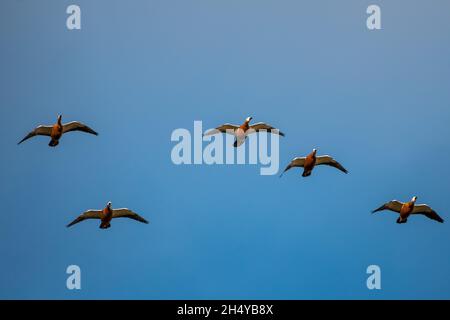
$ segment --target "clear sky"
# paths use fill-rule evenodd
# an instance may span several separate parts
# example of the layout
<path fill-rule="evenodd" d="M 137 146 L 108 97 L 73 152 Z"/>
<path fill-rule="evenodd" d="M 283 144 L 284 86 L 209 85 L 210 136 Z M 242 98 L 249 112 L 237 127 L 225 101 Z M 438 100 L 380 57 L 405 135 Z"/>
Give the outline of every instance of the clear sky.
<path fill-rule="evenodd" d="M 448 197 L 450 176 L 450 89 L 450 2 L 443 0 L 427 1 L 335 0 L 243 0 L 61 1 L 1 0 L 0 5 L 0 147 L 0 194 L 2 210 L 0 217 L 0 298 L 56 298 L 197 299 L 240 298 L 263 299 L 345 298 L 450 298 L 450 206 Z M 196 119 L 209 128 L 226 122 L 240 123 L 249 115 L 278 127 L 287 134 L 280 141 L 281 166 L 317 147 L 320 154 L 331 154 L 351 172 L 346 175 L 332 168 L 317 168 L 311 177 L 302 180 L 300 170 L 293 170 L 282 176 L 260 176 L 258 165 L 235 166 L 175 166 L 170 159 L 172 131 L 177 128 L 192 129 Z M 52 124 L 61 112 L 64 121 L 81 120 L 100 133 L 98 137 L 76 132 L 63 137 L 58 148 L 49 148 L 47 139 L 39 136 L 17 146 L 17 142 L 37 124 Z M 407 201 L 414 195 L 431 206 L 447 221 L 443 225 L 420 216 L 411 218 L 407 224 L 395 224 L 396 216 L 388 212 L 372 215 L 369 211 L 392 199 Z M 111 229 L 99 230 L 97 221 L 86 221 L 68 229 L 64 226 L 87 208 L 102 208 L 110 199 L 115 207 L 129 207 L 152 222 L 148 225 L 129 220 L 113 220 Z M 66 6 L 75 3 L 82 8 L 82 30 L 70 31 L 66 29 Z M 382 31 L 369 31 L 366 27 L 367 5 L 378 4 L 382 11 Z M 373 263 L 381 267 L 382 291 L 369 291 L 366 286 L 366 268 Z M 66 267 L 72 264 L 81 266 L 82 290 L 69 291 L 66 287 Z"/>

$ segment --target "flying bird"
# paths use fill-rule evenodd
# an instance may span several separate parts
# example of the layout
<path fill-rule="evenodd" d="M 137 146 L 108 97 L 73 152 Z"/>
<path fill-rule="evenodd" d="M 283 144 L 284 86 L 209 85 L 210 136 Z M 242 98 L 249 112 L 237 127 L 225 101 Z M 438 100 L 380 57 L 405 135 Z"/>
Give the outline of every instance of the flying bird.
<path fill-rule="evenodd" d="M 285 172 L 294 167 L 303 167 L 303 171 L 302 176 L 305 177 L 310 176 L 315 166 L 320 165 L 326 165 L 334 167 L 347 174 L 348 172 L 340 163 L 335 160 L 330 156 L 326 155 L 320 156 L 316 156 L 317 149 L 313 149 L 313 151 L 305 157 L 297 157 L 292 160 L 280 176 L 281 177 Z"/>
<path fill-rule="evenodd" d="M 66 226 L 69 227 L 82 221 L 89 219 L 101 219 L 100 229 L 106 229 L 110 227 L 110 221 L 115 218 L 128 218 L 144 223 L 148 224 L 148 221 L 136 213 L 129 209 L 125 208 L 116 209 L 112 209 L 112 203 L 108 202 L 105 208 L 101 210 L 88 210 L 82 214 L 69 224 Z"/>
<path fill-rule="evenodd" d="M 261 122 L 256 123 L 252 125 L 249 124 L 253 117 L 247 117 L 244 123 L 240 126 L 227 123 L 220 126 L 205 133 L 204 136 L 213 135 L 219 133 L 227 133 L 235 136 L 235 141 L 233 145 L 234 147 L 238 147 L 243 144 L 248 135 L 252 133 L 263 131 L 269 132 L 274 134 L 278 134 L 283 137 L 286 136 L 282 132 L 268 124 Z"/>
<path fill-rule="evenodd" d="M 64 124 L 62 124 L 62 116 L 59 114 L 58 119 L 56 124 L 49 126 L 40 125 L 37 127 L 21 140 L 18 144 L 20 144 L 26 140 L 33 137 L 38 135 L 51 137 L 49 144 L 49 146 L 53 147 L 57 146 L 62 135 L 68 132 L 75 131 L 80 131 L 88 133 L 95 135 L 99 135 L 94 130 L 80 122 L 74 121 Z"/>
<path fill-rule="evenodd" d="M 396 222 L 400 224 L 402 223 L 406 223 L 408 218 L 411 214 L 420 214 L 425 216 L 433 220 L 443 223 L 444 221 L 431 207 L 425 204 L 415 204 L 417 200 L 417 196 L 414 196 L 410 201 L 405 203 L 395 200 L 393 200 L 372 211 L 374 213 L 384 210 L 389 210 L 400 214 L 400 215 Z"/>

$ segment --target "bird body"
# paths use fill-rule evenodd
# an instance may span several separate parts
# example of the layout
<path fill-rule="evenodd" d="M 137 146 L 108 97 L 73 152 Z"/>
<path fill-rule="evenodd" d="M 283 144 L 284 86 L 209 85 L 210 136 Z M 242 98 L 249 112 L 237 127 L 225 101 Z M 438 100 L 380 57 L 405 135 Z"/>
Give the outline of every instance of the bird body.
<path fill-rule="evenodd" d="M 112 220 L 113 214 L 113 209 L 112 211 L 111 206 L 108 202 L 108 204 L 102 211 L 101 218 L 100 216 L 101 221 L 100 228 L 105 229 L 110 227 L 110 221 Z"/>
<path fill-rule="evenodd" d="M 117 218 L 122 218 L 120 217 L 128 218 L 144 223 L 148 224 L 148 221 L 136 213 L 131 210 L 127 208 L 113 209 L 112 207 L 112 203 L 108 202 L 105 208 L 101 210 L 88 210 L 79 216 L 69 224 L 66 226 L 69 227 L 87 219 L 97 219 L 102 220 L 99 227 L 102 229 L 108 229 L 111 225 L 110 223 L 112 219 Z"/>
<path fill-rule="evenodd" d="M 410 201 L 403 204 L 400 210 L 400 222 L 403 223 L 403 221 L 406 222 L 409 216 L 413 211 L 416 199 L 415 201 L 414 197 L 413 200 Z"/>
<path fill-rule="evenodd" d="M 252 119 L 252 117 L 248 117 L 245 121 L 239 128 L 245 133 L 250 127 L 249 123 Z"/>
<path fill-rule="evenodd" d="M 57 123 L 52 126 L 51 132 L 50 134 L 51 140 L 49 144 L 49 146 L 51 146 L 53 147 L 58 145 L 59 144 L 59 140 L 61 137 L 63 133 L 62 117 L 58 115 L 58 119 Z"/>
<path fill-rule="evenodd" d="M 75 131 L 80 131 L 88 133 L 95 135 L 99 135 L 94 130 L 80 122 L 74 121 L 64 124 L 62 124 L 62 117 L 60 114 L 58 117 L 57 123 L 51 126 L 47 126 L 41 125 L 37 127 L 21 140 L 18 144 L 20 144 L 26 140 L 38 135 L 49 136 L 51 139 L 49 143 L 49 146 L 53 147 L 57 146 L 62 135 L 68 132 Z"/>
<path fill-rule="evenodd" d="M 301 176 L 306 177 L 310 176 L 315 166 L 320 165 L 326 165 L 334 167 L 343 172 L 348 174 L 348 171 L 338 162 L 330 156 L 326 155 L 322 156 L 317 156 L 317 149 L 313 149 L 313 151 L 305 157 L 297 157 L 292 160 L 288 165 L 280 176 L 281 177 L 285 172 L 294 167 L 303 167 L 303 172 Z"/>
<path fill-rule="evenodd" d="M 304 164 L 304 170 L 302 174 L 303 177 L 307 177 L 307 176 L 311 175 L 312 171 L 314 168 L 316 164 L 316 154 L 317 150 L 315 148 L 311 153 L 306 156 Z"/>
<path fill-rule="evenodd" d="M 409 202 L 404 203 L 397 200 L 393 200 L 384 204 L 378 208 L 372 211 L 373 214 L 380 211 L 387 210 L 398 213 L 399 216 L 396 222 L 400 224 L 402 223 L 406 223 L 410 215 L 416 214 L 420 214 L 425 216 L 433 220 L 443 223 L 444 221 L 431 207 L 425 204 L 416 204 L 417 198 L 415 195 Z"/>
<path fill-rule="evenodd" d="M 236 140 L 235 138 L 234 146 L 237 147 L 243 144 L 246 138 L 247 138 L 247 134 L 250 127 L 249 124 L 251 117 L 250 117 L 246 119 L 245 122 L 236 129 L 235 132 Z"/>

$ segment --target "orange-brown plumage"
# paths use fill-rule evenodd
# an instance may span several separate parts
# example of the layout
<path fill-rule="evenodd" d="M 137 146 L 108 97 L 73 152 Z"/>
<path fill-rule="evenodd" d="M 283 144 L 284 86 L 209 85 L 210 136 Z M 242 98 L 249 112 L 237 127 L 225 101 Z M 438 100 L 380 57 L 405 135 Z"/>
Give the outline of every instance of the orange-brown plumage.
<path fill-rule="evenodd" d="M 305 161 L 304 166 L 304 170 L 302 176 L 305 177 L 310 175 L 316 163 L 316 154 L 317 150 L 315 148 L 311 153 L 307 155 Z"/>
<path fill-rule="evenodd" d="M 434 220 L 438 222 L 443 223 L 444 221 L 431 207 L 425 204 L 416 204 L 417 196 L 414 196 L 411 201 L 403 203 L 397 200 L 393 200 L 388 202 L 384 204 L 378 208 L 372 211 L 373 214 L 380 211 L 387 210 L 398 213 L 399 216 L 396 222 L 400 224 L 407 222 L 410 215 L 417 215 L 415 214 L 423 215 L 430 219 Z"/>
<path fill-rule="evenodd" d="M 281 177 L 283 173 L 295 167 L 303 167 L 303 172 L 301 176 L 306 177 L 310 176 L 314 168 L 319 165 L 324 165 L 331 166 L 345 173 L 349 172 L 338 162 L 330 156 L 326 155 L 321 156 L 317 156 L 317 150 L 313 148 L 313 151 L 305 157 L 297 157 L 292 160 L 291 161 L 280 176 Z"/>
<path fill-rule="evenodd" d="M 102 210 L 101 219 L 101 223 L 100 228 L 109 228 L 110 226 L 110 221 L 112 220 L 113 212 L 111 208 L 111 204 L 109 202 L 106 207 Z"/>
<path fill-rule="evenodd" d="M 136 213 L 131 210 L 127 208 L 123 208 L 113 209 L 111 202 L 108 202 L 105 208 L 98 210 L 88 210 L 83 213 L 70 223 L 66 227 L 70 227 L 82 221 L 89 219 L 98 219 L 101 221 L 100 226 L 101 229 L 108 229 L 111 225 L 110 223 L 112 219 L 119 218 L 129 218 L 143 223 L 147 223 L 149 222 Z"/>
<path fill-rule="evenodd" d="M 20 144 L 26 140 L 39 135 L 43 136 L 47 136 L 51 138 L 51 141 L 49 142 L 49 146 L 53 147 L 57 146 L 62 135 L 68 132 L 75 131 L 80 131 L 88 133 L 95 135 L 99 135 L 94 130 L 80 122 L 74 121 L 64 124 L 62 124 L 62 116 L 59 114 L 57 123 L 49 126 L 41 125 L 37 127 L 21 140 L 18 144 Z"/>
<path fill-rule="evenodd" d="M 219 133 L 225 133 L 230 134 L 235 136 L 235 141 L 233 145 L 234 147 L 238 147 L 243 144 L 249 134 L 260 132 L 267 132 L 284 136 L 284 133 L 266 123 L 261 122 L 250 125 L 250 121 L 252 120 L 252 117 L 247 117 L 244 123 L 239 126 L 237 125 L 227 123 L 220 126 L 205 133 L 204 136 L 207 136 Z"/>

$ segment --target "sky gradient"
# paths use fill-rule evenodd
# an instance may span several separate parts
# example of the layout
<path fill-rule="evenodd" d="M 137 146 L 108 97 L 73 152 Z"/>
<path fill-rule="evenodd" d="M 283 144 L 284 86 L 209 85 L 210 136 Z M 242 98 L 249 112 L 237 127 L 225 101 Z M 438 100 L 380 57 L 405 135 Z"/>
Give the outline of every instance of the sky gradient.
<path fill-rule="evenodd" d="M 450 299 L 450 207 L 448 200 L 450 173 L 450 89 L 450 2 L 444 0 L 346 1 L 250 0 L 132 0 L 61 1 L 1 0 L 0 5 L 0 120 L 0 196 L 3 209 L 0 218 L 0 299 L 382 299 Z M 304 156 L 316 147 L 319 154 L 331 154 L 349 170 L 348 176 L 332 168 L 318 168 L 305 180 L 297 168 L 282 176 L 260 176 L 258 165 L 174 165 L 170 159 L 172 130 L 179 128 L 193 129 L 194 120 L 202 120 L 206 129 L 226 122 L 241 123 L 247 116 L 279 127 L 287 136 L 280 139 L 280 164 L 282 168 L 295 156 Z M 38 124 L 53 124 L 60 113 L 64 121 L 81 120 L 101 134 L 97 137 L 81 133 L 66 134 L 57 148 L 48 148 L 48 139 L 39 136 L 17 146 L 17 142 Z M 371 210 L 392 199 L 406 201 L 415 195 L 435 209 L 447 222 L 440 224 L 420 216 L 410 218 L 407 224 L 395 224 L 396 216 L 388 212 L 371 215 Z M 129 207 L 151 221 L 148 226 L 131 220 L 113 220 L 111 229 L 99 230 L 97 221 L 86 221 L 68 229 L 64 226 L 88 208 L 102 208 L 110 199 L 115 207 Z M 382 8 L 382 31 L 369 31 L 366 27 L 366 7 L 374 3 Z M 66 6 L 76 3 L 82 8 L 82 30 L 66 30 Z M 382 290 L 369 291 L 366 286 L 366 268 L 373 263 L 382 267 Z M 82 290 L 67 290 L 65 269 L 72 264 L 81 266 Z"/>

